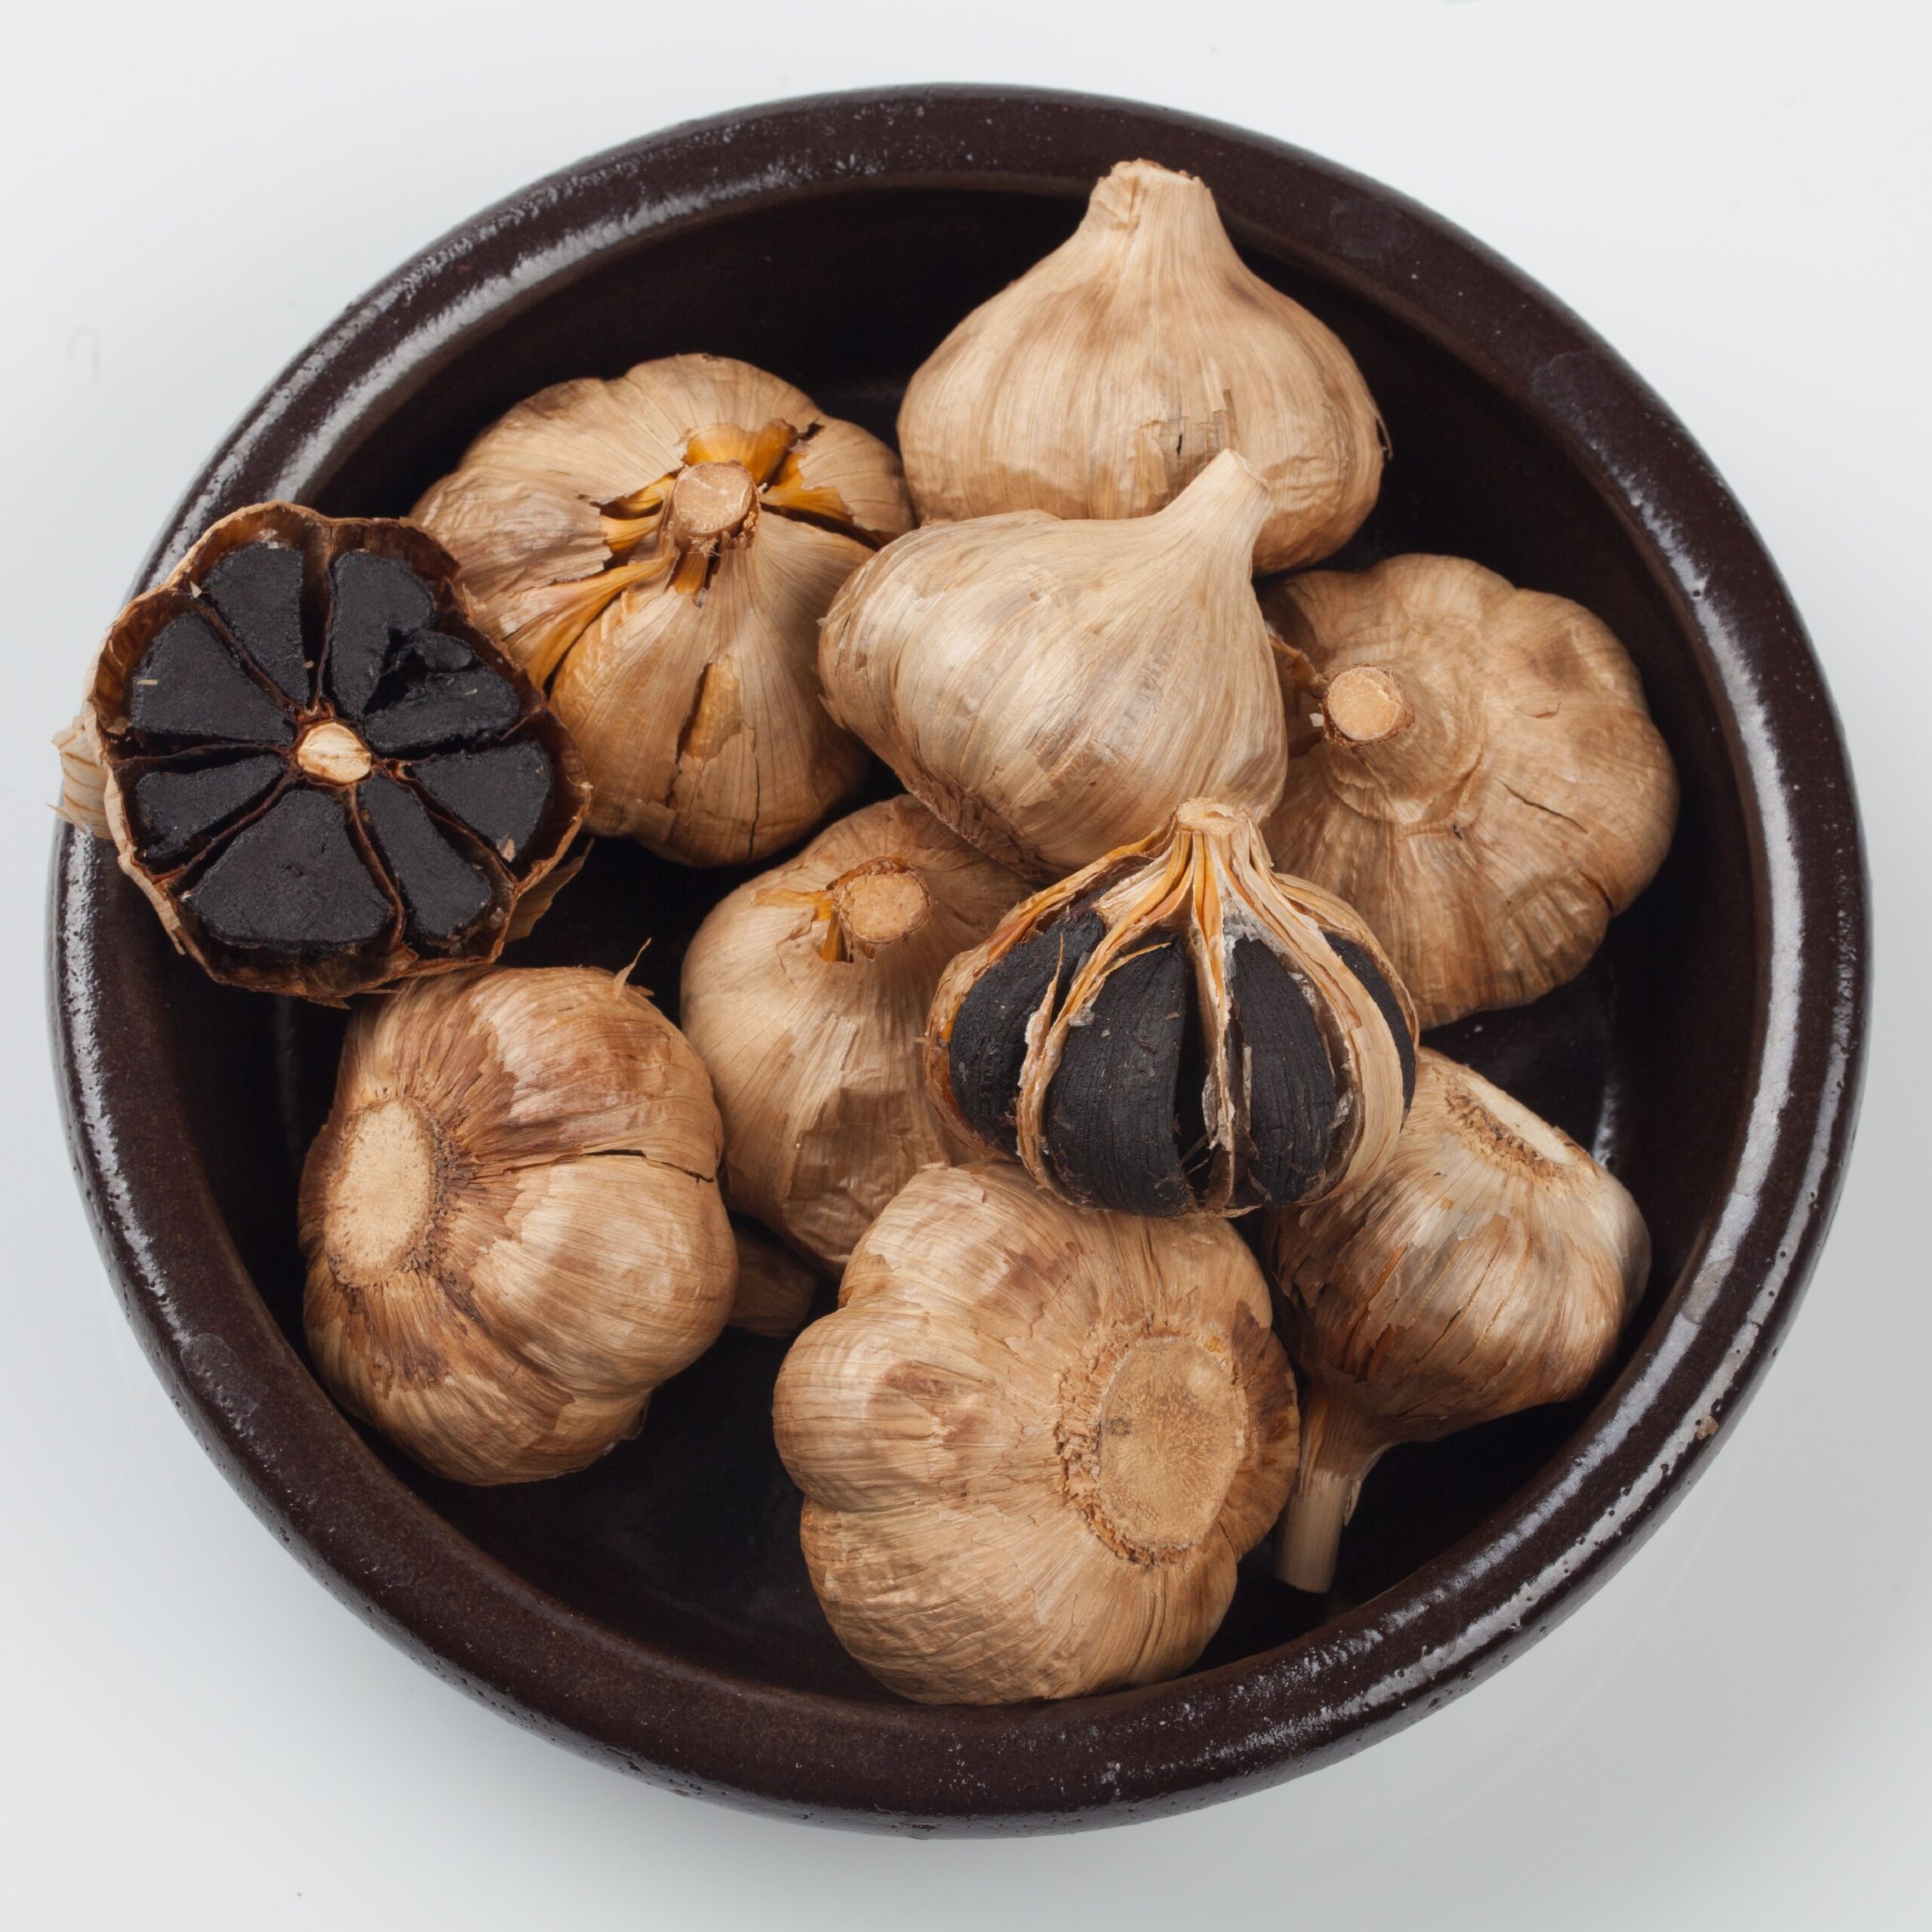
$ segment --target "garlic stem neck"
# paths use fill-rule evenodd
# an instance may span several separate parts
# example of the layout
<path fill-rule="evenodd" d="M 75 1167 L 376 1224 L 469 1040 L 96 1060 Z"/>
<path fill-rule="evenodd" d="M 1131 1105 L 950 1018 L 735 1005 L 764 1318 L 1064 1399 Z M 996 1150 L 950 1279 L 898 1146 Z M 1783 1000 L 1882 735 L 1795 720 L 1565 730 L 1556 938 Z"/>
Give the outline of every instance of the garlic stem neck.
<path fill-rule="evenodd" d="M 1311 1383 L 1303 1411 L 1301 1458 L 1294 1489 L 1277 1531 L 1275 1574 L 1290 1586 L 1314 1594 L 1325 1594 L 1332 1586 L 1341 1532 L 1353 1512 L 1364 1478 L 1387 1446 L 1368 1420 L 1346 1401 L 1339 1401 L 1320 1383 Z"/>
<path fill-rule="evenodd" d="M 1415 712 L 1400 681 L 1392 672 L 1377 666 L 1357 666 L 1343 670 L 1327 685 L 1321 700 L 1324 732 L 1331 741 L 1355 745 L 1374 744 L 1407 729 L 1414 721 Z"/>
<path fill-rule="evenodd" d="M 665 528 L 669 542 L 680 552 L 739 546 L 749 540 L 758 512 L 758 486 L 750 472 L 740 462 L 730 460 L 697 463 L 679 472 L 672 488 Z"/>
<path fill-rule="evenodd" d="M 908 938 L 924 926 L 934 911 L 931 897 L 916 872 L 894 857 L 867 862 L 836 878 L 827 890 L 829 931 L 826 957 L 842 959 L 854 951 L 866 958 Z"/>
<path fill-rule="evenodd" d="M 1177 543 L 1194 550 L 1209 544 L 1241 557 L 1244 575 L 1257 538 L 1274 511 L 1273 499 L 1266 482 L 1238 453 L 1224 448 L 1155 517 Z"/>

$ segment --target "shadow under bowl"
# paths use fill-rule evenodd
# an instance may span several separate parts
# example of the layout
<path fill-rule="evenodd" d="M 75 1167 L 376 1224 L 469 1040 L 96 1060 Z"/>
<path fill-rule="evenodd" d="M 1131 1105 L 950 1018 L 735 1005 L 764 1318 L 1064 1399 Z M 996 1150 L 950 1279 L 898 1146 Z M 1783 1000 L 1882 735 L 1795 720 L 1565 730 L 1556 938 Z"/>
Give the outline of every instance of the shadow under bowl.
<path fill-rule="evenodd" d="M 159 540 L 137 588 L 154 583 L 211 519 L 248 501 L 289 497 L 334 514 L 401 514 L 493 417 L 544 384 L 696 349 L 749 359 L 888 438 L 905 381 L 956 321 L 1070 233 L 1097 175 L 1140 155 L 1204 177 L 1252 266 L 1340 332 L 1384 410 L 1395 453 L 1380 505 L 1342 563 L 1416 549 L 1460 554 L 1598 612 L 1629 648 L 1683 781 L 1682 821 L 1668 863 L 1581 980 L 1524 1011 L 1475 1017 L 1435 1037 L 1598 1152 L 1635 1194 L 1654 1238 L 1654 1274 L 1614 1379 L 1594 1401 L 1534 1412 L 1386 1459 L 1367 1484 L 1328 1600 L 1290 1592 L 1251 1557 L 1230 1615 L 1197 1670 L 1168 1684 L 1051 1706 L 928 1709 L 894 1700 L 844 1655 L 818 1611 L 797 1549 L 798 1500 L 772 1450 L 768 1397 L 783 1346 L 734 1333 L 655 1399 L 644 1434 L 577 1477 L 518 1488 L 475 1491 L 427 1477 L 341 1416 L 303 1362 L 295 1177 L 331 1092 L 340 1015 L 215 986 L 178 956 L 106 847 L 63 829 L 54 854 L 53 1014 L 75 1161 L 109 1265 L 140 1336 L 192 1427 L 259 1513 L 329 1586 L 436 1672 L 541 1731 L 676 1789 L 823 1821 L 919 1830 L 1029 1830 L 1137 1819 L 1269 1784 L 1343 1755 L 1435 1707 L 1531 1644 L 1614 1571 L 1695 1474 L 1774 1352 L 1826 1228 L 1855 1114 L 1867 956 L 1863 868 L 1850 781 L 1830 702 L 1794 609 L 1741 511 L 1662 403 L 1573 315 L 1484 248 L 1401 197 L 1275 142 L 1195 118 L 1106 100 L 1005 90 L 931 88 L 803 100 L 679 128 L 566 170 L 446 236 L 349 312 L 276 382 L 216 455 Z M 687 871 L 608 843 L 515 958 L 621 965 L 649 940 L 643 975 L 672 1013 L 681 954 L 700 918 L 743 873 Z"/>

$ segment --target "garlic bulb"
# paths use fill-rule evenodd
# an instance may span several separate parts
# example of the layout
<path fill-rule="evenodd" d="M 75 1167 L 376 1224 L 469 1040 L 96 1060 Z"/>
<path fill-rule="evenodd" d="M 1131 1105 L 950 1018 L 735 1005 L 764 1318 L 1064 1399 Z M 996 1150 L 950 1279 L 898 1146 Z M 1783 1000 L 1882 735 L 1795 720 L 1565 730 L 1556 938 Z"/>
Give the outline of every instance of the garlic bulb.
<path fill-rule="evenodd" d="M 1196 178 L 1138 160 L 1120 164 L 1097 183 L 1080 227 L 1069 240 L 960 323 L 912 379 L 899 416 L 899 438 L 912 498 L 922 521 L 1036 508 L 1064 518 L 1134 518 L 1166 505 L 1222 450 L 1238 451 L 1266 485 L 1270 507 L 1253 547 L 1256 571 L 1279 570 L 1330 555 L 1354 533 L 1376 501 L 1383 463 L 1381 427 L 1374 403 L 1346 348 L 1321 321 L 1247 269 L 1228 238 L 1209 189 Z"/>
<path fill-rule="evenodd" d="M 731 1232 L 715 1180 L 721 1131 L 704 1069 L 685 1040 L 641 992 L 595 970 L 496 968 L 418 981 L 392 998 L 357 1008 L 347 1030 L 332 1112 L 304 1164 L 299 1227 L 308 1268 L 304 1322 L 317 1372 L 334 1397 L 437 1473 L 476 1484 L 531 1480 L 582 1468 L 640 1428 L 651 1392 L 712 1343 L 731 1312 L 737 1267 Z"/>
<path fill-rule="evenodd" d="M 1016 1168 L 922 1169 L 860 1239 L 844 1276 L 839 1310 L 805 1330 L 780 1370 L 774 1405 L 778 1450 L 806 1497 L 801 1533 L 805 1559 L 827 1618 L 846 1649 L 891 1688 L 918 1701 L 984 1703 L 1071 1696 L 1169 1677 L 1193 1661 L 1227 1611 L 1239 1557 L 1261 1539 L 1289 1489 L 1297 1450 L 1294 1386 L 1270 1326 L 1266 1285 L 1247 1247 L 1224 1223 L 1163 1223 L 1076 1211 L 1038 1192 Z"/>
<path fill-rule="evenodd" d="M 1268 633 L 1248 579 L 1247 555 L 1269 510 L 1268 492 L 1238 457 L 1225 453 L 1158 515 L 1128 521 L 1063 521 L 1032 511 L 922 528 L 891 545 L 846 583 L 826 616 L 820 664 L 828 705 L 946 824 L 1000 862 L 1036 878 L 1052 878 L 1152 832 L 1187 798 L 1209 795 L 1259 815 L 1276 802 L 1285 764 L 1285 731 Z"/>
<path fill-rule="evenodd" d="M 1026 888 L 1015 876 L 956 838 L 915 800 L 902 796 L 863 808 L 827 829 L 795 860 L 737 889 L 712 911 L 695 937 L 684 964 L 680 1013 L 684 1030 L 710 1072 L 724 1124 L 725 1197 L 830 1270 L 841 1269 L 857 1237 L 918 1166 L 952 1158 L 962 1143 L 946 1136 L 924 1091 L 918 1048 L 933 992 L 949 960 L 983 938 Z"/>
<path fill-rule="evenodd" d="M 1602 942 L 1610 916 L 1627 906 L 1661 865 L 1674 829 L 1678 794 L 1670 755 L 1649 718 L 1635 667 L 1606 626 L 1579 605 L 1557 596 L 1516 589 L 1497 574 L 1463 559 L 1408 555 L 1360 574 L 1312 573 L 1264 587 L 1263 606 L 1281 637 L 1291 740 L 1287 782 L 1265 831 L 1277 863 L 1346 898 L 1374 928 L 1407 986 L 1425 1029 L 1478 1009 L 1522 1004 L 1577 976 Z"/>
<path fill-rule="evenodd" d="M 1251 818 L 1208 800 L 1195 800 L 1156 835 L 1117 851 L 1014 908 L 985 944 L 953 961 L 936 992 L 927 1038 L 927 1078 L 942 1110 L 987 1149 L 1017 1153 L 1038 1183 L 1077 1203 L 1145 1214 L 1226 1214 L 1315 1199 L 1374 1174 L 1393 1147 L 1414 1076 L 1414 1022 L 1399 983 L 1367 928 L 1350 908 L 1299 880 L 1275 873 Z"/>
<path fill-rule="evenodd" d="M 1369 1469 L 1392 1443 L 1428 1440 L 1523 1409 L 1577 1396 L 1606 1365 L 1649 1274 L 1650 1242 L 1641 1216 L 1626 1190 L 1573 1141 L 1467 1068 L 1425 1049 L 1413 1106 L 1394 1154 L 1372 1181 L 1318 1207 L 1271 1215 L 1264 1230 L 1264 1255 L 1281 1294 L 1290 1352 L 1304 1377 L 1303 1459 L 1277 1549 L 1278 1572 L 1295 1587 L 1320 1592 L 1330 1587 L 1340 1535 Z"/>
<path fill-rule="evenodd" d="M 513 409 L 472 444 L 458 469 L 431 488 L 412 515 L 455 555 L 483 622 L 540 685 L 578 742 L 594 791 L 588 823 L 595 832 L 635 838 L 663 857 L 695 865 L 752 861 L 796 839 L 856 789 L 866 766 L 864 750 L 832 726 L 820 701 L 815 668 L 817 625 L 838 585 L 877 547 L 912 522 L 897 460 L 882 443 L 852 424 L 824 418 L 801 391 L 745 363 L 686 355 L 640 365 L 612 381 L 582 379 L 548 389 Z"/>

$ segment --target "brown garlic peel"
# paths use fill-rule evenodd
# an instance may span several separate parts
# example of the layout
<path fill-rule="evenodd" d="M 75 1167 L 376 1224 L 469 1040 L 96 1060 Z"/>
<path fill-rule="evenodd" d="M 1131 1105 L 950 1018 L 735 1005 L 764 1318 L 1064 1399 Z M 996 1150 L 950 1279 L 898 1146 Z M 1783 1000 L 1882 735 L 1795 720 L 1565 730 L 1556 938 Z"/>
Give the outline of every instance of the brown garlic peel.
<path fill-rule="evenodd" d="M 1479 1009 L 1522 1004 L 1577 976 L 1602 942 L 1610 918 L 1628 906 L 1661 865 L 1675 826 L 1678 792 L 1670 755 L 1649 717 L 1635 668 L 1611 631 L 1577 604 L 1516 588 L 1467 560 L 1409 555 L 1357 575 L 1315 572 L 1263 587 L 1263 605 L 1284 646 L 1280 662 L 1291 734 L 1287 780 L 1265 832 L 1278 863 L 1346 898 L 1376 929 L 1407 984 L 1425 1029 Z"/>
<path fill-rule="evenodd" d="M 533 1480 L 582 1468 L 639 1429 L 651 1390 L 710 1346 L 731 1313 L 738 1266 L 715 1177 L 721 1134 L 706 1075 L 693 1050 L 642 992 L 599 971 L 497 969 L 426 980 L 354 1012 L 343 1051 L 334 1108 L 304 1166 L 299 1228 L 308 1266 L 304 1324 L 316 1371 L 335 1398 L 436 1473 L 475 1484 Z"/>
<path fill-rule="evenodd" d="M 1651 1246 L 1642 1217 L 1625 1188 L 1574 1142 L 1471 1070 L 1427 1049 L 1421 1054 L 1415 1100 L 1393 1155 L 1367 1184 L 1317 1207 L 1271 1215 L 1264 1229 L 1263 1255 L 1280 1294 L 1289 1351 L 1304 1377 L 1304 1455 L 1277 1549 L 1277 1572 L 1297 1588 L 1319 1592 L 1330 1587 L 1340 1535 L 1369 1469 L 1390 1444 L 1432 1438 L 1525 1408 L 1577 1397 L 1604 1368 L 1647 1280 Z"/>
<path fill-rule="evenodd" d="M 1051 878 L 1151 832 L 1188 798 L 1208 795 L 1259 815 L 1275 804 L 1285 764 L 1285 732 L 1269 638 L 1248 577 L 1248 553 L 1269 509 L 1269 493 L 1239 457 L 1223 453 L 1164 510 L 1131 521 L 1064 521 L 1032 511 L 923 528 L 890 546 L 845 584 L 826 617 L 819 661 L 828 705 L 946 825 L 991 856 L 1034 879 Z"/>
<path fill-rule="evenodd" d="M 1226 235 L 1210 190 L 1196 178 L 1140 160 L 1120 164 L 1098 183 L 1081 226 L 1068 242 L 961 321 L 912 379 L 897 423 L 909 485 L 922 521 L 1036 508 L 1064 518 L 1128 518 L 1166 505 L 1223 449 L 1238 451 L 1267 485 L 1270 506 L 1253 549 L 1256 571 L 1281 570 L 1330 555 L 1352 534 L 1376 501 L 1383 463 L 1383 433 L 1376 407 L 1347 349 L 1321 322 L 1247 269 Z"/>
<path fill-rule="evenodd" d="M 737 889 L 708 915 L 685 957 L 680 1009 L 685 1032 L 710 1071 L 724 1127 L 724 1193 L 734 1210 L 755 1216 L 804 1254 L 835 1272 L 865 1228 L 920 1165 L 953 1158 L 964 1149 L 928 1103 L 921 1075 L 920 1044 L 934 991 L 952 956 L 983 939 L 1026 888 L 1020 880 L 954 836 L 915 799 L 902 796 L 863 808 L 826 829 L 798 858 Z"/>
<path fill-rule="evenodd" d="M 808 1327 L 786 1357 L 775 1392 L 779 1452 L 806 1497 L 801 1537 L 813 1583 L 834 1631 L 853 1656 L 893 1690 L 923 1702 L 983 1704 L 1072 1696 L 1172 1676 L 1195 1658 L 1227 1610 L 1239 1557 L 1263 1536 L 1291 1481 L 1297 1448 L 1294 1386 L 1270 1324 L 1265 1285 L 1247 1247 L 1223 1222 L 1163 1223 L 1074 1211 L 1035 1189 L 1017 1168 L 925 1168 L 895 1198 L 859 1242 L 843 1279 L 839 1311 Z"/>
<path fill-rule="evenodd" d="M 591 830 L 637 838 L 662 856 L 697 866 L 752 861 L 796 840 L 856 789 L 867 763 L 863 748 L 835 727 L 820 702 L 815 668 L 818 623 L 844 577 L 912 521 L 896 457 L 857 426 L 824 417 L 803 392 L 744 362 L 686 355 L 640 365 L 614 380 L 579 380 L 546 389 L 513 409 L 474 442 L 458 469 L 430 489 L 413 514 L 456 555 L 485 623 L 540 684 L 577 739 L 593 786 Z"/>
<path fill-rule="evenodd" d="M 1366 926 L 1349 907 L 1303 881 L 1275 872 L 1252 819 L 1210 800 L 1192 801 L 1155 835 L 1123 848 L 1016 906 L 984 944 L 954 961 L 937 988 L 927 1035 L 927 1080 L 942 1111 L 986 1150 L 1016 1154 L 1038 1184 L 1079 1204 L 1149 1215 L 1238 1214 L 1261 1206 L 1315 1200 L 1374 1174 L 1394 1148 L 1414 1075 L 1414 1020 L 1399 981 Z"/>
<path fill-rule="evenodd" d="M 770 1340 L 788 1340 L 804 1326 L 818 1287 L 818 1276 L 781 1246 L 736 1222 L 733 1227 L 737 1260 L 737 1286 L 729 1318 L 729 1326 Z"/>

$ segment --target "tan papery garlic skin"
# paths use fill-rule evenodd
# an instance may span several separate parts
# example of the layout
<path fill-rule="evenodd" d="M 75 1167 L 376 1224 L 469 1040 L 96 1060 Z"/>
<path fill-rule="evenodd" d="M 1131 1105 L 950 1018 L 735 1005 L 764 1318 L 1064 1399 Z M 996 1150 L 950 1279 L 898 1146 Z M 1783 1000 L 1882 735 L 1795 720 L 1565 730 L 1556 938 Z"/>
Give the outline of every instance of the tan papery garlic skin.
<path fill-rule="evenodd" d="M 1311 573 L 1263 587 L 1263 607 L 1286 648 L 1280 660 L 1291 737 L 1287 780 L 1265 832 L 1277 863 L 1347 899 L 1375 928 L 1429 1028 L 1477 1010 L 1524 1004 L 1580 974 L 1603 940 L 1611 916 L 1627 907 L 1661 866 L 1675 827 L 1679 793 L 1670 754 L 1649 717 L 1635 666 L 1608 628 L 1577 603 L 1514 586 L 1466 559 L 1407 555 L 1361 574 Z"/>
<path fill-rule="evenodd" d="M 304 1324 L 317 1372 L 334 1397 L 435 1472 L 474 1484 L 526 1481 L 579 1469 L 638 1429 L 651 1392 L 710 1346 L 731 1311 L 737 1269 L 731 1230 L 715 1180 L 721 1132 L 704 1069 L 684 1038 L 641 992 L 596 970 L 497 968 L 426 981 L 354 1011 L 340 1061 L 334 1108 L 304 1164 L 299 1228 L 308 1266 Z"/>
<path fill-rule="evenodd" d="M 1064 518 L 1134 518 L 1165 506 L 1222 450 L 1238 451 L 1266 483 L 1271 506 L 1253 546 L 1256 571 L 1281 570 L 1330 555 L 1352 535 L 1377 500 L 1383 457 L 1381 426 L 1374 402 L 1346 348 L 1322 323 L 1247 269 L 1227 237 L 1209 189 L 1196 178 L 1140 160 L 1120 164 L 1097 183 L 1080 227 L 1069 241 L 961 322 L 912 379 L 897 422 L 909 485 L 922 522 L 1036 508 Z"/>
<path fill-rule="evenodd" d="M 663 857 L 696 866 L 752 861 L 797 839 L 857 789 L 867 764 L 863 749 L 832 724 L 820 700 L 816 669 L 817 626 L 838 586 L 880 546 L 912 521 L 897 460 L 883 443 L 853 424 L 824 417 L 802 391 L 747 364 L 704 355 L 644 362 L 612 381 L 585 378 L 549 388 L 513 409 L 473 443 L 457 470 L 430 489 L 412 515 L 459 559 L 465 586 L 488 629 L 541 685 L 577 739 L 594 789 L 589 824 L 595 832 L 635 838 Z"/>
<path fill-rule="evenodd" d="M 902 796 L 861 809 L 827 829 L 796 859 L 736 890 L 707 915 L 685 957 L 679 1011 L 685 1032 L 710 1072 L 724 1124 L 725 1198 L 831 1272 L 841 1269 L 862 1231 L 921 1164 L 957 1158 L 968 1143 L 949 1133 L 925 1096 L 920 1044 L 934 989 L 952 955 L 980 942 L 1026 888 L 1023 881 L 954 836 L 915 800 Z"/>
<path fill-rule="evenodd" d="M 840 1311 L 808 1327 L 789 1352 L 778 1380 L 774 1414 L 780 1455 L 806 1496 L 801 1534 L 807 1564 L 829 1623 L 849 1652 L 891 1688 L 921 1702 L 984 1704 L 1076 1695 L 1172 1676 L 1195 1659 L 1227 1610 L 1239 1558 L 1264 1535 L 1292 1480 L 1298 1441 L 1293 1380 L 1271 1330 L 1266 1287 L 1248 1251 L 1224 1222 L 1161 1223 L 1075 1210 L 1036 1190 L 1016 1167 L 923 1169 L 860 1239 L 842 1281 Z"/>
<path fill-rule="evenodd" d="M 1248 578 L 1247 555 L 1269 509 L 1268 493 L 1240 457 L 1223 453 L 1163 511 L 1131 521 L 1064 521 L 1034 511 L 926 527 L 892 543 L 841 589 L 823 625 L 820 664 L 827 704 L 945 823 L 992 857 L 1036 880 L 1057 876 L 1153 831 L 1187 798 L 1208 795 L 1260 816 L 1275 804 L 1285 768 L 1285 730 L 1269 634 Z"/>
<path fill-rule="evenodd" d="M 1304 1377 L 1304 1456 L 1277 1551 L 1277 1571 L 1296 1587 L 1319 1592 L 1330 1586 L 1338 1539 L 1369 1469 L 1389 1445 L 1433 1438 L 1526 1408 L 1578 1396 L 1606 1367 L 1650 1272 L 1651 1244 L 1641 1215 L 1626 1189 L 1572 1140 L 1469 1069 L 1424 1049 L 1414 1100 L 1393 1155 L 1370 1182 L 1316 1208 L 1272 1214 L 1264 1226 L 1263 1255 L 1279 1292 L 1289 1352 Z"/>
<path fill-rule="evenodd" d="M 820 1278 L 783 1247 L 735 1221 L 732 1226 L 737 1258 L 737 1285 L 729 1318 L 729 1326 L 770 1340 L 788 1340 L 804 1326 L 818 1287 Z"/>

